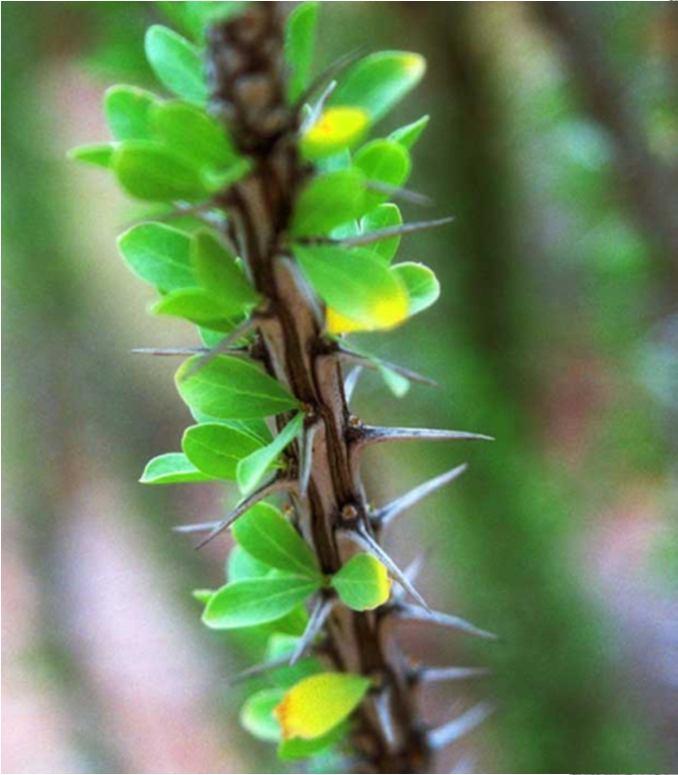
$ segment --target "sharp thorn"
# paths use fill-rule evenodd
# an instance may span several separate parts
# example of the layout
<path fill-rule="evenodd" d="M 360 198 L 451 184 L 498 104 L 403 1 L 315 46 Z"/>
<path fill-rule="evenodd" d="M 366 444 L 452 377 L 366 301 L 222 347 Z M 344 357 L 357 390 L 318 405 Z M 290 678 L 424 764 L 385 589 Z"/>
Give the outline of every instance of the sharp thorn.
<path fill-rule="evenodd" d="M 406 567 L 403 572 L 404 575 L 412 585 L 414 584 L 423 566 L 425 561 L 430 553 L 430 551 L 426 550 L 415 557 Z M 402 586 L 398 585 L 399 589 L 393 591 L 393 601 L 399 601 L 405 596 L 406 592 Z"/>
<path fill-rule="evenodd" d="M 327 85 L 316 102 L 313 106 L 308 116 L 302 124 L 299 131 L 302 135 L 317 122 L 322 112 L 327 101 L 337 86 L 337 80 L 331 80 Z"/>
<path fill-rule="evenodd" d="M 288 658 L 285 657 L 274 660 L 258 664 L 244 670 L 227 680 L 227 686 L 233 686 L 244 681 L 280 667 L 285 667 L 288 663 Z"/>
<path fill-rule="evenodd" d="M 395 744 L 396 738 L 390 706 L 390 700 L 391 690 L 386 686 L 374 699 L 374 705 L 381 728 L 385 736 L 387 744 L 391 747 Z"/>
<path fill-rule="evenodd" d="M 462 431 L 416 428 L 399 428 L 368 426 L 361 426 L 360 435 L 357 441 L 357 446 L 364 446 L 395 441 L 443 441 L 466 440 L 481 440 L 494 441 L 493 437 L 486 435 Z"/>
<path fill-rule="evenodd" d="M 349 373 L 346 378 L 344 384 L 344 390 L 345 398 L 347 403 L 351 401 L 354 392 L 363 369 L 363 365 L 356 365 Z"/>
<path fill-rule="evenodd" d="M 371 519 L 375 525 L 382 527 L 393 521 L 396 517 L 439 489 L 461 476 L 468 467 L 466 462 L 445 473 L 431 479 L 417 486 L 385 506 L 378 509 L 371 514 Z"/>
<path fill-rule="evenodd" d="M 481 629 L 464 619 L 460 617 L 442 612 L 435 611 L 415 605 L 409 604 L 400 604 L 396 610 L 399 618 L 403 620 L 408 620 L 434 624 L 461 631 L 467 634 L 487 639 L 496 640 L 497 636 L 491 632 Z"/>
<path fill-rule="evenodd" d="M 316 91 L 329 81 L 333 80 L 342 72 L 359 58 L 365 52 L 366 48 L 362 46 L 340 57 L 328 66 L 323 72 L 318 75 L 296 101 L 293 109 L 296 114 L 303 106 L 313 95 Z"/>
<path fill-rule="evenodd" d="M 185 534 L 197 532 L 204 532 L 212 529 L 221 522 L 218 520 L 208 522 L 180 525 L 174 526 L 170 529 L 174 532 Z"/>
<path fill-rule="evenodd" d="M 263 499 L 275 492 L 286 489 L 290 489 L 292 485 L 291 480 L 281 479 L 276 479 L 265 484 L 239 503 L 223 520 L 217 522 L 211 529 L 208 535 L 196 545 L 195 549 L 200 549 L 229 527 L 250 508 Z"/>
<path fill-rule="evenodd" d="M 351 350 L 341 345 L 339 345 L 336 351 L 342 360 L 355 363 L 371 369 L 378 369 L 381 367 L 389 369 L 411 381 L 435 387 L 439 385 L 433 380 L 427 377 L 407 368 L 391 362 L 383 360 L 377 357 L 365 355 Z"/>
<path fill-rule="evenodd" d="M 347 247 L 366 245 L 393 237 L 402 236 L 421 231 L 436 228 L 450 223 L 456 219 L 453 215 L 441 218 L 425 221 L 406 223 L 400 225 L 364 233 L 353 237 L 349 237 L 344 239 L 336 240 L 336 244 Z"/>
<path fill-rule="evenodd" d="M 183 379 L 187 379 L 193 376 L 201 369 L 219 355 L 229 351 L 234 343 L 251 331 L 257 324 L 260 318 L 256 313 L 254 313 L 234 329 L 223 339 L 216 345 L 202 354 L 184 376 Z"/>
<path fill-rule="evenodd" d="M 334 602 L 331 598 L 321 597 L 315 604 L 311 612 L 306 628 L 288 661 L 291 667 L 301 658 L 312 644 L 318 634 L 324 625 L 332 609 Z"/>
<path fill-rule="evenodd" d="M 370 534 L 361 530 L 343 530 L 341 535 L 344 535 L 350 540 L 372 554 L 384 564 L 394 578 L 426 611 L 430 610 L 426 602 L 407 577 L 380 545 Z"/>
<path fill-rule="evenodd" d="M 430 747 L 435 751 L 440 750 L 459 739 L 482 723 L 494 711 L 494 707 L 486 702 L 481 702 L 472 707 L 453 720 L 428 733 L 427 740 Z"/>
<path fill-rule="evenodd" d="M 419 682 L 426 683 L 434 683 L 451 680 L 462 680 L 480 677 L 484 677 L 490 674 L 489 668 L 473 667 L 423 667 L 416 670 L 416 678 Z"/>
<path fill-rule="evenodd" d="M 389 197 L 407 201 L 413 204 L 424 206 L 430 206 L 432 202 L 431 198 L 425 195 L 404 188 L 396 187 L 374 180 L 370 180 L 366 182 L 366 188 L 389 196 Z"/>
<path fill-rule="evenodd" d="M 303 500 L 306 496 L 312 468 L 313 460 L 313 445 L 315 436 L 320 424 L 320 420 L 316 420 L 304 427 L 300 441 L 298 488 L 299 497 Z"/>

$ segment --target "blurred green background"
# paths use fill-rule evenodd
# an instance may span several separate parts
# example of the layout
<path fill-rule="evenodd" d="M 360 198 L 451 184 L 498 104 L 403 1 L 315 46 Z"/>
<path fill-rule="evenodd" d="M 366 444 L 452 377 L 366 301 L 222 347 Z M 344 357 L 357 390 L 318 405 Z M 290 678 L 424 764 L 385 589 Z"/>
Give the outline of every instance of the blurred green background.
<path fill-rule="evenodd" d="M 400 521 L 387 543 L 403 565 L 423 549 L 427 559 L 420 587 L 433 606 L 461 614 L 501 635 L 501 643 L 478 646 L 457 635 L 411 626 L 401 634 L 414 657 L 434 664 L 488 664 L 494 673 L 482 683 L 441 686 L 423 697 L 426 721 L 439 724 L 469 700 L 491 696 L 499 706 L 493 719 L 440 759 L 441 772 L 652 772 L 678 769 L 677 430 L 678 426 L 677 5 L 665 3 L 332 3 L 323 3 L 318 67 L 353 48 L 411 48 L 428 57 L 426 82 L 383 126 L 384 131 L 429 112 L 432 122 L 416 150 L 412 187 L 433 197 L 429 208 L 404 207 L 409 220 L 454 213 L 452 227 L 406 240 L 401 256 L 430 263 L 443 283 L 443 297 L 433 310 L 387 336 L 364 338 L 373 350 L 434 377 L 440 388 L 415 387 L 401 400 L 386 396 L 377 378 L 368 374 L 358 387 L 354 411 L 371 422 L 456 428 L 493 434 L 492 446 L 416 445 L 370 456 L 365 472 L 376 502 L 467 459 L 471 469 L 460 481 Z M 131 347 L 193 343 L 188 326 L 144 315 L 149 296 L 116 256 L 115 236 L 139 214 L 103 174 L 65 161 L 68 147 L 106 138 L 100 107 L 102 90 L 113 81 L 148 83 L 142 45 L 143 28 L 163 15 L 151 2 L 5 2 L 3 16 L 4 473 L 6 488 L 3 559 L 3 772 L 271 772 L 280 769 L 265 746 L 245 738 L 236 725 L 240 689 L 228 688 L 227 677 L 257 657 L 201 628 L 190 589 L 217 585 L 225 549 L 215 541 L 202 555 L 168 531 L 173 523 L 219 517 L 224 493 L 208 485 L 147 489 L 135 483 L 149 457 L 175 448 L 189 418 L 172 385 L 173 361 L 131 355 Z"/>

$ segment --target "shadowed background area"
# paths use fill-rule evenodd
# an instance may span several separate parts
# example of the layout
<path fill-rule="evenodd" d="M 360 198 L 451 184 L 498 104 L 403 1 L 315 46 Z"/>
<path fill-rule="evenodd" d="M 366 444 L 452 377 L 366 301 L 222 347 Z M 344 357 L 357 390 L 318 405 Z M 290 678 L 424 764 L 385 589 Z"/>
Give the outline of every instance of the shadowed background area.
<path fill-rule="evenodd" d="M 420 588 L 434 607 L 455 612 L 501 635 L 500 643 L 473 644 L 457 634 L 409 625 L 401 635 L 413 657 L 429 664 L 488 665 L 492 677 L 426 690 L 422 708 L 427 722 L 440 724 L 480 697 L 496 701 L 496 715 L 439 760 L 443 772 L 652 772 L 678 769 L 678 604 L 677 595 L 678 299 L 676 5 L 662 3 L 333 3 L 322 6 L 318 69 L 351 48 L 408 48 L 425 54 L 429 70 L 423 85 L 378 129 L 386 131 L 429 112 L 432 121 L 414 153 L 413 188 L 432 196 L 431 207 L 404 206 L 406 220 L 455 215 L 451 227 L 407 238 L 399 255 L 434 267 L 444 290 L 435 308 L 386 336 L 362 336 L 365 347 L 435 378 L 440 388 L 415 386 L 400 400 L 385 393 L 377 375 L 367 374 L 357 388 L 353 411 L 373 423 L 459 428 L 495 435 L 492 446 L 418 445 L 370 454 L 365 473 L 376 504 L 465 460 L 471 467 L 461 479 L 400 519 L 386 546 L 403 566 L 424 552 Z M 143 55 L 143 30 L 163 14 L 151 3 L 3 3 L 4 470 L 2 770 L 7 773 L 280 771 L 268 747 L 246 738 L 236 722 L 242 688 L 228 686 L 228 676 L 255 660 L 232 638 L 204 630 L 189 590 L 221 584 L 226 539 L 200 553 L 168 530 L 173 523 L 216 519 L 237 494 L 206 484 L 147 489 L 135 482 L 149 457 L 175 449 L 190 416 L 173 389 L 174 360 L 131 355 L 132 347 L 195 344 L 190 326 L 145 315 L 151 296 L 116 256 L 115 237 L 140 214 L 103 173 L 65 161 L 68 147 L 106 138 L 100 95 L 111 82 L 151 83 Z"/>

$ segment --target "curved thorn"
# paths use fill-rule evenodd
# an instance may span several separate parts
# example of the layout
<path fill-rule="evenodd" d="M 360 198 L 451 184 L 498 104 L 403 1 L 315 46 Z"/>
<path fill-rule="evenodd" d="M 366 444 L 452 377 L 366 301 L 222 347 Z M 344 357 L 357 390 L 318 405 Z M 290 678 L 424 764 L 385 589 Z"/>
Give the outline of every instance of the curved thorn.
<path fill-rule="evenodd" d="M 238 673 L 227 680 L 227 686 L 233 686 L 244 681 L 280 667 L 285 667 L 288 663 L 288 658 L 284 657 L 278 659 L 257 664 Z"/>
<path fill-rule="evenodd" d="M 462 680 L 479 677 L 484 677 L 490 674 L 491 671 L 487 668 L 475 667 L 423 667 L 416 670 L 416 679 L 423 683 L 434 683 L 451 680 Z"/>
<path fill-rule="evenodd" d="M 343 530 L 339 532 L 343 535 L 372 554 L 384 564 L 394 578 L 426 611 L 430 610 L 426 602 L 407 577 L 380 545 L 369 533 L 360 530 Z"/>
<path fill-rule="evenodd" d="M 331 611 L 334 604 L 333 600 L 329 598 L 320 598 L 315 604 L 312 610 L 305 630 L 288 661 L 289 665 L 292 666 L 300 659 L 311 645 L 324 625 Z"/>
<path fill-rule="evenodd" d="M 486 435 L 463 431 L 417 428 L 398 428 L 369 426 L 363 425 L 360 429 L 360 434 L 355 443 L 359 447 L 396 441 L 430 441 L 481 440 L 494 441 L 493 437 Z"/>
<path fill-rule="evenodd" d="M 495 710 L 491 703 L 481 702 L 472 707 L 453 720 L 428 733 L 427 740 L 430 747 L 435 751 L 443 749 L 477 727 Z"/>
<path fill-rule="evenodd" d="M 264 498 L 275 492 L 291 488 L 293 484 L 290 480 L 282 479 L 276 479 L 263 485 L 242 501 L 222 520 L 217 522 L 212 528 L 207 536 L 196 545 L 195 549 L 200 549 L 229 527 L 250 508 L 255 505 Z"/>
<path fill-rule="evenodd" d="M 497 636 L 493 633 L 479 628 L 466 620 L 460 617 L 442 612 L 434 611 L 416 605 L 408 604 L 400 604 L 397 609 L 397 614 L 400 619 L 435 624 L 464 632 L 467 634 L 487 639 L 497 640 Z"/>
<path fill-rule="evenodd" d="M 453 481 L 463 474 L 469 465 L 464 463 L 415 487 L 395 500 L 373 512 L 371 518 L 373 522 L 381 527 L 385 526 L 402 513 L 447 484 Z"/>
<path fill-rule="evenodd" d="M 435 387 L 439 386 L 434 380 L 407 368 L 391 362 L 383 360 L 377 357 L 364 355 L 339 345 L 336 351 L 340 358 L 345 361 L 352 362 L 373 369 L 378 369 L 381 367 L 389 369 L 411 381 Z"/>
<path fill-rule="evenodd" d="M 320 420 L 315 420 L 303 429 L 302 435 L 300 441 L 300 451 L 299 456 L 300 462 L 298 490 L 300 498 L 305 499 L 311 474 L 313 459 L 313 445 L 315 436 L 320 424 Z"/>
<path fill-rule="evenodd" d="M 363 370 L 363 366 L 360 364 L 354 367 L 347 376 L 344 382 L 344 392 L 347 403 L 351 400 L 359 378 Z"/>
<path fill-rule="evenodd" d="M 251 316 L 237 326 L 222 340 L 216 345 L 203 354 L 201 354 L 199 358 L 183 377 L 184 380 L 194 376 L 201 369 L 208 364 L 219 355 L 228 351 L 236 341 L 244 336 L 252 330 L 258 323 L 261 317 L 254 312 Z"/>

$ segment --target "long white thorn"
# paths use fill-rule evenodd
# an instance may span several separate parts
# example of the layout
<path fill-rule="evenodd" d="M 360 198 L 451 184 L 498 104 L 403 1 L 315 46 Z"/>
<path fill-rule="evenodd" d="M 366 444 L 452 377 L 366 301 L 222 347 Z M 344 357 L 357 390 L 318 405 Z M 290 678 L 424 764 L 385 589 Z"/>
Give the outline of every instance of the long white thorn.
<path fill-rule="evenodd" d="M 451 667 L 427 667 L 419 668 L 416 673 L 417 680 L 423 683 L 436 683 L 451 680 L 463 680 L 480 677 L 484 677 L 490 674 L 489 668 L 473 667 Z"/>
<path fill-rule="evenodd" d="M 240 324 L 216 345 L 203 354 L 201 356 L 187 372 L 183 378 L 187 379 L 193 376 L 218 356 L 225 353 L 231 349 L 234 343 L 254 329 L 260 320 L 260 316 L 256 313 L 252 313 L 252 315 Z"/>
<path fill-rule="evenodd" d="M 415 605 L 409 604 L 400 604 L 397 610 L 397 614 L 400 619 L 435 624 L 457 630 L 468 634 L 487 639 L 496 640 L 497 636 L 491 632 L 481 629 L 464 619 L 460 617 L 442 612 L 435 611 Z"/>
<path fill-rule="evenodd" d="M 351 400 L 361 374 L 363 370 L 363 365 L 356 365 L 349 373 L 346 378 L 344 384 L 344 392 L 347 403 Z"/>
<path fill-rule="evenodd" d="M 418 192 L 415 192 L 408 189 L 392 186 L 381 181 L 371 180 L 366 181 L 366 188 L 380 193 L 385 194 L 391 198 L 407 201 L 413 204 L 423 206 L 428 206 L 432 204 L 431 198 Z"/>
<path fill-rule="evenodd" d="M 151 355 L 156 356 L 178 356 L 199 354 L 209 352 L 208 348 L 196 346 L 197 347 L 178 347 L 156 348 L 146 347 L 134 348 L 130 351 L 135 354 Z"/>
<path fill-rule="evenodd" d="M 390 503 L 374 511 L 371 518 L 376 525 L 385 526 L 398 516 L 428 496 L 459 477 L 467 469 L 468 465 L 464 463 L 415 487 Z"/>
<path fill-rule="evenodd" d="M 472 441 L 479 440 L 494 441 L 493 437 L 482 434 L 463 431 L 417 428 L 399 428 L 368 426 L 363 425 L 360 429 L 359 435 L 355 443 L 359 447 L 398 441 Z"/>
<path fill-rule="evenodd" d="M 227 681 L 228 686 L 232 686 L 267 672 L 287 665 L 289 661 L 287 657 L 283 657 L 267 662 L 259 663 L 236 674 Z"/>
<path fill-rule="evenodd" d="M 315 604 L 308 621 L 306 628 L 289 660 L 289 665 L 294 665 L 305 653 L 312 644 L 324 625 L 333 607 L 334 601 L 329 598 L 320 598 Z"/>
<path fill-rule="evenodd" d="M 350 247 L 370 244 L 397 236 L 402 236 L 421 231 L 437 228 L 448 224 L 455 220 L 454 216 L 448 216 L 442 218 L 424 221 L 405 223 L 395 226 L 364 233 L 353 237 L 336 240 L 336 243 L 346 247 Z"/>
<path fill-rule="evenodd" d="M 320 420 L 316 419 L 307 426 L 303 430 L 300 442 L 300 458 L 298 479 L 299 481 L 298 487 L 299 497 L 304 499 L 306 496 L 312 468 L 313 458 L 313 447 L 315 435 L 320 426 Z"/>
<path fill-rule="evenodd" d="M 495 709 L 490 703 L 482 702 L 472 707 L 453 720 L 428 733 L 427 737 L 429 745 L 434 751 L 440 750 L 454 742 L 477 727 L 490 716 Z"/>
<path fill-rule="evenodd" d="M 355 363 L 375 370 L 381 367 L 388 369 L 414 382 L 427 385 L 438 388 L 438 384 L 434 380 L 408 368 L 381 359 L 377 357 L 364 355 L 353 351 L 340 345 L 337 351 L 340 358 L 344 361 Z"/>
<path fill-rule="evenodd" d="M 361 530 L 344 530 L 340 533 L 368 552 L 372 554 L 384 564 L 394 578 L 423 608 L 422 610 L 430 610 L 426 602 L 407 577 L 380 545 L 372 536 Z"/>

